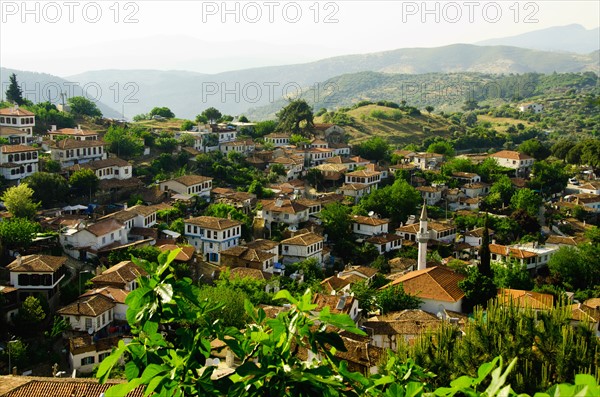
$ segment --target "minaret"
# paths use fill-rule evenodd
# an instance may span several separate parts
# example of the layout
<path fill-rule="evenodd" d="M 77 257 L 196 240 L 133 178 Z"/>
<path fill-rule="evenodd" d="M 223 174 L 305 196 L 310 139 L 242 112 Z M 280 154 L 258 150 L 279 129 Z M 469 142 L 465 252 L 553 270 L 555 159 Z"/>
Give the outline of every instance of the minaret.
<path fill-rule="evenodd" d="M 419 232 L 417 233 L 418 251 L 418 255 L 417 270 L 422 270 L 426 269 L 427 253 L 427 244 L 429 237 L 427 222 L 427 217 L 426 202 L 423 205 L 419 226 Z"/>

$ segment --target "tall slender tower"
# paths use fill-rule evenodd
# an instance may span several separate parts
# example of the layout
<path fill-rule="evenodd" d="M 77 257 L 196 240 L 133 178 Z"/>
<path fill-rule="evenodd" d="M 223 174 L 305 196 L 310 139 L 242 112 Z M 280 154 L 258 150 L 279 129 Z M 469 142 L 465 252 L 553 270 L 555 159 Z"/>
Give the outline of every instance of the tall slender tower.
<path fill-rule="evenodd" d="M 429 237 L 427 221 L 427 213 L 426 204 L 424 202 L 420 219 L 419 232 L 417 233 L 418 251 L 418 255 L 417 270 L 422 270 L 426 269 L 427 253 L 427 244 Z"/>

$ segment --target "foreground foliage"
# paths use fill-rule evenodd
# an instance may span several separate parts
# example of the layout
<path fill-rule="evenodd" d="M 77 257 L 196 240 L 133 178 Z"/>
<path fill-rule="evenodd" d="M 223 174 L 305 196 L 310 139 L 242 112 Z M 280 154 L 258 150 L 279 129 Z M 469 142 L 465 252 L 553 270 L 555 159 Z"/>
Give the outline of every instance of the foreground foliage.
<path fill-rule="evenodd" d="M 126 360 L 125 372 L 128 382 L 111 387 L 106 394 L 122 396 L 139 386 L 145 387 L 145 395 L 172 396 L 380 396 L 428 397 L 439 396 L 518 396 L 506 382 L 508 375 L 516 363 L 516 358 L 505 368 L 501 358 L 497 357 L 477 369 L 475 377 L 463 376 L 450 382 L 450 386 L 433 390 L 430 385 L 435 375 L 425 370 L 410 360 L 401 360 L 391 352 L 386 362 L 380 367 L 379 374 L 367 375 L 350 371 L 347 363 L 336 358 L 336 351 L 346 351 L 339 330 L 364 336 L 347 315 L 332 314 L 328 307 L 317 313 L 309 290 L 297 300 L 285 290 L 279 292 L 274 299 L 290 302 L 289 311 L 278 314 L 276 318 L 268 318 L 263 310 L 255 307 L 247 300 L 245 304 L 245 311 L 250 320 L 244 331 L 209 320 L 211 313 L 224 309 L 222 304 L 202 298 L 201 290 L 192 284 L 190 278 L 178 278 L 171 264 L 179 251 L 161 253 L 156 264 L 143 259 L 133 261 L 147 270 L 150 276 L 139 280 L 140 287 L 129 294 L 126 302 L 128 306 L 127 319 L 135 336 L 127 346 L 122 340 L 109 357 L 103 360 L 96 374 L 103 383 L 122 357 Z M 593 376 L 579 375 L 575 378 L 576 385 L 559 385 L 536 397 L 555 397 L 567 395 L 590 396 L 599 391 Z M 225 344 L 235 355 L 238 365 L 235 369 L 218 369 L 209 362 L 211 352 L 217 344 Z M 304 355 L 310 359 L 300 359 Z"/>

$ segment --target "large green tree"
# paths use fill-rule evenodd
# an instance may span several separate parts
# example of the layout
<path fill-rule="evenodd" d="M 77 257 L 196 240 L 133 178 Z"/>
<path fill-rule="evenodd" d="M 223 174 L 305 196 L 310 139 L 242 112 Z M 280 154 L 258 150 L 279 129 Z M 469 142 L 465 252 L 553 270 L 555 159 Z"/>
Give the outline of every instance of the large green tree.
<path fill-rule="evenodd" d="M 379 215 L 386 218 L 390 218 L 392 222 L 398 224 L 401 222 L 405 222 L 409 215 L 415 214 L 417 206 L 422 202 L 421 194 L 405 180 L 401 179 L 395 181 L 392 185 L 372 191 L 369 195 L 364 197 L 359 203 L 359 207 L 366 212 L 373 211 Z"/>
<path fill-rule="evenodd" d="M 110 145 L 108 149 L 111 152 L 122 158 L 130 158 L 141 155 L 144 149 L 144 142 L 130 131 L 121 126 L 110 126 L 103 139 Z"/>
<path fill-rule="evenodd" d="M 314 119 L 312 107 L 303 99 L 291 100 L 286 106 L 277 113 L 278 122 L 277 129 L 278 131 L 289 132 L 303 135 L 304 136 L 311 136 L 314 128 Z"/>
<path fill-rule="evenodd" d="M 208 121 L 212 124 L 216 123 L 222 116 L 221 112 L 217 109 L 213 107 L 209 107 L 202 112 L 201 115 L 204 119 L 198 119 L 197 117 L 197 121 L 207 120 Z"/>
<path fill-rule="evenodd" d="M 339 203 L 332 203 L 326 205 L 321 212 L 321 219 L 329 240 L 335 243 L 349 239 L 352 235 L 351 230 L 352 223 L 350 217 L 350 208 Z"/>
<path fill-rule="evenodd" d="M 28 248 L 33 240 L 34 234 L 40 230 L 40 225 L 23 218 L 16 218 L 14 219 L 7 220 L 0 222 L 0 240 L 3 249 L 8 249 L 19 250 Z"/>
<path fill-rule="evenodd" d="M 6 91 L 6 99 L 8 102 L 12 102 L 18 105 L 24 105 L 24 100 L 22 94 L 22 90 L 18 84 L 16 74 L 12 73 L 9 78 L 9 85 Z"/>
<path fill-rule="evenodd" d="M 25 183 L 21 183 L 20 185 L 8 188 L 0 197 L 8 211 L 16 218 L 20 218 L 31 219 L 35 216 L 36 212 L 40 206 L 40 202 L 34 202 L 32 198 L 35 192 Z"/>
<path fill-rule="evenodd" d="M 66 100 L 70 108 L 71 113 L 79 116 L 102 117 L 102 112 L 98 108 L 96 104 L 90 100 L 82 96 L 75 96 Z"/>
<path fill-rule="evenodd" d="M 46 172 L 38 172 L 24 179 L 24 182 L 34 191 L 32 198 L 36 201 L 40 201 L 44 207 L 49 208 L 59 203 L 64 203 L 69 192 L 69 185 L 66 179 L 61 176 L 60 175 Z"/>
<path fill-rule="evenodd" d="M 99 179 L 95 173 L 90 169 L 82 169 L 73 173 L 69 179 L 69 184 L 81 194 L 84 195 L 89 194 L 90 196 L 95 193 L 98 188 L 99 184 Z"/>
<path fill-rule="evenodd" d="M 542 199 L 540 195 L 532 190 L 527 188 L 523 189 L 520 189 L 512 196 L 511 201 L 511 206 L 516 210 L 522 209 L 530 215 L 530 216 L 535 217 L 538 215 L 540 207 L 542 203 Z"/>
<path fill-rule="evenodd" d="M 376 136 L 369 139 L 354 146 L 353 150 L 356 154 L 369 160 L 375 161 L 379 161 L 388 159 L 390 154 L 390 146 L 382 137 Z"/>
<path fill-rule="evenodd" d="M 163 117 L 168 119 L 176 117 L 175 116 L 175 114 L 167 107 L 155 107 L 150 111 L 149 115 L 151 116 L 155 116 L 155 115 Z"/>

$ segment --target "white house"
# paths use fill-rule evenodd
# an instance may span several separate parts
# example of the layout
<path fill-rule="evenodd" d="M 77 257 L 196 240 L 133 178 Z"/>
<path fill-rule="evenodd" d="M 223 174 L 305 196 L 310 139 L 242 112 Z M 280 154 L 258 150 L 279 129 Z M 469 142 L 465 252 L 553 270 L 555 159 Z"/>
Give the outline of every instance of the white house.
<path fill-rule="evenodd" d="M 443 193 L 446 189 L 445 186 L 420 186 L 415 189 L 420 192 L 422 197 L 428 205 L 434 205 L 438 203 L 438 202 L 442 200 Z"/>
<path fill-rule="evenodd" d="M 137 278 L 147 276 L 148 274 L 145 270 L 131 261 L 123 261 L 107 269 L 98 275 L 92 278 L 90 281 L 96 288 L 108 287 L 120 289 L 127 291 L 137 290 L 138 284 Z"/>
<path fill-rule="evenodd" d="M 476 183 L 470 183 L 463 185 L 462 189 L 466 196 L 470 198 L 474 198 L 484 196 L 488 194 L 490 190 L 490 185 L 486 183 L 482 182 L 478 182 Z"/>
<path fill-rule="evenodd" d="M 317 305 L 314 311 L 322 311 L 325 307 L 329 307 L 331 314 L 348 314 L 354 322 L 358 322 L 361 311 L 358 306 L 358 300 L 352 296 L 344 294 L 345 295 L 332 295 L 317 293 L 313 297 L 313 304 Z"/>
<path fill-rule="evenodd" d="M 297 227 L 300 223 L 308 221 L 309 217 L 309 207 L 306 206 L 294 200 L 280 198 L 273 200 L 263 200 L 262 203 L 263 207 L 259 215 L 264 219 L 266 227 L 271 229 L 271 223 L 284 223 L 288 225 Z"/>
<path fill-rule="evenodd" d="M 199 217 L 186 219 L 184 222 L 185 229 L 185 234 L 190 244 L 194 246 L 197 252 L 204 253 L 205 261 L 220 264 L 220 251 L 239 245 L 241 234 L 241 227 L 242 223 L 236 220 L 212 217 L 210 216 L 201 216 Z"/>
<path fill-rule="evenodd" d="M 166 181 L 160 182 L 160 190 L 163 191 L 171 190 L 180 194 L 189 195 L 197 195 L 205 198 L 209 201 L 213 178 L 197 175 L 185 175 Z"/>
<path fill-rule="evenodd" d="M 133 227 L 146 228 L 150 228 L 157 224 L 157 211 L 163 207 L 159 205 L 148 206 L 142 205 L 137 205 L 105 216 L 99 219 L 102 220 L 112 219 L 124 224 L 126 232 L 129 233 Z"/>
<path fill-rule="evenodd" d="M 86 140 L 64 139 L 57 142 L 53 141 L 49 148 L 51 153 L 51 159 L 60 162 L 61 167 L 65 168 L 73 165 L 92 161 L 103 160 L 107 158 L 107 154 L 105 150 L 105 143 L 100 140 Z"/>
<path fill-rule="evenodd" d="M 352 197 L 355 203 L 358 203 L 362 197 L 370 193 L 371 191 L 371 185 L 368 185 L 360 183 L 346 183 L 337 190 L 338 194 L 343 194 L 341 195 Z"/>
<path fill-rule="evenodd" d="M 446 243 L 450 243 L 454 241 L 456 237 L 457 229 L 453 224 L 431 221 L 427 224 L 428 228 L 429 240 L 438 240 Z M 396 229 L 396 234 L 401 236 L 408 241 L 417 241 L 417 235 L 419 231 L 419 224 L 417 223 L 402 226 Z"/>
<path fill-rule="evenodd" d="M 10 145 L 21 144 L 26 145 L 32 141 L 32 134 L 27 131 L 22 130 L 17 128 L 4 126 L 0 126 L 0 137 L 8 140 Z"/>
<path fill-rule="evenodd" d="M 381 254 L 392 251 L 398 250 L 402 248 L 402 243 L 403 239 L 400 235 L 385 233 L 384 234 L 373 236 L 364 241 L 373 245 L 374 245 L 379 252 Z"/>
<path fill-rule="evenodd" d="M 281 241 L 282 253 L 282 263 L 293 263 L 306 260 L 314 257 L 320 265 L 323 260 L 323 237 L 309 231 L 308 233 L 300 234 L 290 238 Z"/>
<path fill-rule="evenodd" d="M 100 180 L 111 179 L 117 179 L 121 180 L 130 179 L 132 176 L 132 165 L 128 162 L 117 157 L 112 157 L 102 160 L 98 160 L 80 164 L 76 164 L 70 167 L 69 170 L 74 172 L 83 169 L 91 169 Z"/>
<path fill-rule="evenodd" d="M 516 170 L 517 176 L 524 175 L 529 173 L 533 165 L 534 161 L 533 157 L 516 151 L 502 150 L 502 151 L 489 155 L 489 157 L 494 158 L 500 166 Z"/>
<path fill-rule="evenodd" d="M 417 297 L 423 301 L 419 309 L 427 312 L 435 314 L 442 309 L 458 312 L 462 312 L 462 302 L 465 295 L 463 291 L 458 287 L 458 283 L 466 278 L 463 275 L 456 273 L 449 268 L 441 266 L 434 267 L 408 272 L 391 283 L 381 288 L 389 288 L 399 284 L 402 285 L 406 293 Z"/>
<path fill-rule="evenodd" d="M 18 105 L 13 107 L 5 108 L 0 109 L 0 126 L 5 127 L 10 127 L 25 131 L 28 133 L 28 137 L 31 138 L 35 124 L 35 114 L 32 112 L 21 108 L 20 109 Z M 20 143 L 26 143 L 25 141 Z"/>
<path fill-rule="evenodd" d="M 291 135 L 287 133 L 280 133 L 274 132 L 276 133 L 271 133 L 265 136 L 264 139 L 265 143 L 269 143 L 273 145 L 275 147 L 279 147 L 286 146 L 290 145 L 290 139 Z"/>
<path fill-rule="evenodd" d="M 375 188 L 377 187 L 381 180 L 382 173 L 378 171 L 360 170 L 345 174 L 345 184 L 363 184 Z"/>
<path fill-rule="evenodd" d="M 389 219 L 383 219 L 372 217 L 360 216 L 356 215 L 352 217 L 353 224 L 352 228 L 354 234 L 371 237 L 377 235 L 388 232 Z"/>
<path fill-rule="evenodd" d="M 444 155 L 435 153 L 422 152 L 420 153 L 416 153 L 413 157 L 413 163 L 418 167 L 423 170 L 429 169 L 433 169 L 439 166 L 444 160 Z"/>
<path fill-rule="evenodd" d="M 96 341 L 89 335 L 73 337 L 69 339 L 69 355 L 68 359 L 71 370 L 86 373 L 91 373 L 96 366 L 111 354 L 112 350 L 118 345 L 118 341 L 122 338 L 114 337 L 101 339 Z M 127 339 L 124 339 L 127 344 Z"/>
<path fill-rule="evenodd" d="M 98 140 L 99 136 L 97 132 L 87 130 L 83 130 L 79 125 L 75 128 L 70 128 L 56 129 L 56 126 L 52 126 L 52 129 L 48 133 L 49 138 L 53 141 L 62 138 L 68 138 L 76 140 Z"/>
<path fill-rule="evenodd" d="M 18 290 L 18 301 L 21 302 L 29 296 L 33 294 L 42 294 L 48 301 L 50 306 L 54 306 L 58 298 L 60 288 L 59 285 L 66 275 L 66 268 L 64 265 L 67 258 L 63 257 L 44 255 L 29 255 L 25 256 L 19 256 L 5 268 L 10 272 L 10 282 L 12 286 Z"/>
<path fill-rule="evenodd" d="M 104 287 L 95 288 L 84 293 L 82 297 L 97 295 L 102 295 L 112 300 L 115 304 L 113 311 L 113 318 L 117 320 L 126 321 L 126 313 L 128 307 L 125 302 L 127 296 L 130 291 L 122 288 L 118 288 L 110 286 L 102 286 Z"/>
<path fill-rule="evenodd" d="M 87 255 L 95 256 L 98 251 L 109 246 L 118 246 L 127 243 L 127 232 L 124 224 L 113 219 L 106 219 L 82 228 L 74 228 L 68 229 L 60 235 L 60 242 L 66 252 L 73 257 L 85 260 Z"/>
<path fill-rule="evenodd" d="M 0 147 L 0 165 L 1 175 L 8 180 L 19 180 L 31 175 L 39 170 L 38 149 L 30 146 L 20 145 L 5 145 Z"/>
<path fill-rule="evenodd" d="M 93 334 L 98 332 L 105 327 L 112 323 L 114 316 L 114 309 L 116 305 L 112 299 L 102 294 L 93 294 L 91 295 L 83 295 L 75 301 L 68 305 L 59 309 L 56 314 L 61 315 L 70 326 L 73 331 L 81 331 Z"/>

